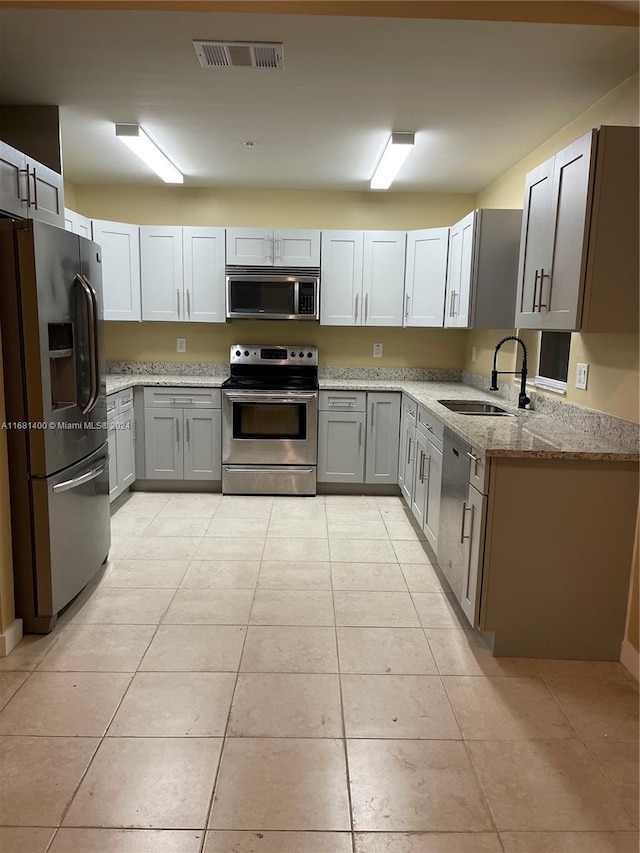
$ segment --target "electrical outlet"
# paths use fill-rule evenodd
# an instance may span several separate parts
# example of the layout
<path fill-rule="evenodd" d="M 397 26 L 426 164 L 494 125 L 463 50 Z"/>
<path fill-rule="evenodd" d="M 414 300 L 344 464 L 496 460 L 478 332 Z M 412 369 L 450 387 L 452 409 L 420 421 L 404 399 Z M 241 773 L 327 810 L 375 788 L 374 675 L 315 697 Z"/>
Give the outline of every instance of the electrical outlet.
<path fill-rule="evenodd" d="M 186 353 L 186 338 L 176 338 L 176 352 L 181 353 Z"/>
<path fill-rule="evenodd" d="M 477 347 L 473 346 L 471 348 L 471 361 L 474 362 L 476 361 L 476 348 Z"/>
<path fill-rule="evenodd" d="M 381 343 L 374 343 L 373 346 L 373 357 L 377 358 L 381 358 L 383 355 L 383 344 Z"/>
<path fill-rule="evenodd" d="M 587 390 L 588 374 L 589 365 L 587 364 L 578 363 L 576 366 L 576 371 L 575 388 L 582 390 Z"/>

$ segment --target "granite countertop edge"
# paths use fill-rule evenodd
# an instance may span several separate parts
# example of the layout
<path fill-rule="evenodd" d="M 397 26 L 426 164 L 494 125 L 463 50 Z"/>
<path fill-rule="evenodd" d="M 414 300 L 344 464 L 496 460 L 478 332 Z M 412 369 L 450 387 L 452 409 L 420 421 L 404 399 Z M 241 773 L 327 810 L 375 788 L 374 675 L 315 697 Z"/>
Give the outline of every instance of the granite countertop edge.
<path fill-rule="evenodd" d="M 547 416 L 532 411 L 520 412 L 502 400 L 498 401 L 499 405 L 515 416 L 511 418 L 491 418 L 466 416 L 452 412 L 439 403 L 438 399 L 468 399 L 496 402 L 496 398 L 489 393 L 459 382 L 418 381 L 386 379 L 319 379 L 320 390 L 373 391 L 405 393 L 476 450 L 488 457 L 505 458 L 532 458 L 597 461 L 639 462 L 640 452 L 626 444 L 600 440 L 581 430 L 562 424 Z M 106 392 L 110 394 L 138 386 L 163 386 L 220 388 L 226 376 L 137 374 L 106 374 Z"/>

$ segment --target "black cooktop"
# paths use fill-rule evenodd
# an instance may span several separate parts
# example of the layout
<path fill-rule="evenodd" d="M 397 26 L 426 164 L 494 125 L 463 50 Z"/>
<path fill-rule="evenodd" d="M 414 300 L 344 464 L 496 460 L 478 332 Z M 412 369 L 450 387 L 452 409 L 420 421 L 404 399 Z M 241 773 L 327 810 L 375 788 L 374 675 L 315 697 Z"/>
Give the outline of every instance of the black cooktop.
<path fill-rule="evenodd" d="M 241 365 L 231 364 L 231 377 L 222 383 L 222 387 L 250 390 L 318 390 L 318 370 L 316 366 L 300 365 L 275 366 L 257 365 Z"/>

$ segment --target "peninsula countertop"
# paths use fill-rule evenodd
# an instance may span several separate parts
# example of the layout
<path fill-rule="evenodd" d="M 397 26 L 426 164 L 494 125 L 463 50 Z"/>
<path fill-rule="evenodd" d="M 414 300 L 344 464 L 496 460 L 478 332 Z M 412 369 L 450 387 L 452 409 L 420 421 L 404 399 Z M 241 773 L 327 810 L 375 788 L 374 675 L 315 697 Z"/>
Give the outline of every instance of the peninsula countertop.
<path fill-rule="evenodd" d="M 352 390 L 405 393 L 444 423 L 444 425 L 470 444 L 473 448 L 489 457 L 507 457 L 628 461 L 638 462 L 640 455 L 637 443 L 606 437 L 596 436 L 534 411 L 519 410 L 487 391 L 483 391 L 460 382 L 410 381 L 391 379 L 326 379 L 320 378 L 320 390 Z M 106 378 L 107 394 L 138 386 L 211 387 L 220 387 L 227 376 L 221 375 L 119 374 L 108 374 Z M 477 400 L 497 403 L 513 416 L 507 417 L 478 416 L 453 413 L 438 401 L 456 399 Z"/>

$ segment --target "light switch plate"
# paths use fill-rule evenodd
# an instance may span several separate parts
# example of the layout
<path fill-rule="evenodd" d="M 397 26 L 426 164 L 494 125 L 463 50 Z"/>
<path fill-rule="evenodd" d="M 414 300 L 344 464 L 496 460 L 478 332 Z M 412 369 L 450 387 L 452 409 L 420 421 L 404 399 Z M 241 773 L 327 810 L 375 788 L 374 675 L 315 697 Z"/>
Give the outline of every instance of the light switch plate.
<path fill-rule="evenodd" d="M 575 388 L 582 390 L 587 390 L 588 374 L 589 365 L 587 364 L 577 363 L 576 367 L 576 371 Z"/>
<path fill-rule="evenodd" d="M 374 343 L 373 346 L 373 357 L 377 358 L 381 358 L 383 355 L 383 344 L 381 343 Z"/>
<path fill-rule="evenodd" d="M 186 353 L 186 338 L 176 338 L 176 351 L 179 353 Z"/>

